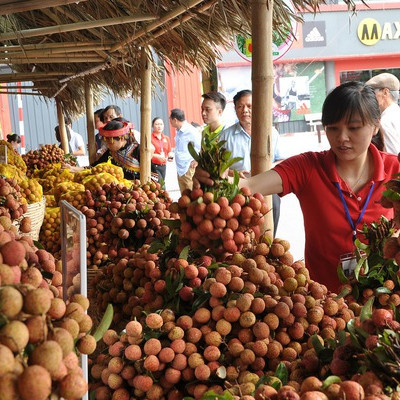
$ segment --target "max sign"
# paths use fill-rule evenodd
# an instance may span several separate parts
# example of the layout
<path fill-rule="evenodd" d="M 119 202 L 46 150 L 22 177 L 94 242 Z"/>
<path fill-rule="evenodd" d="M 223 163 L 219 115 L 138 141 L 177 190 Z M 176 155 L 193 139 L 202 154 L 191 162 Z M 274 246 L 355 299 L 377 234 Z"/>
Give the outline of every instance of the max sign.
<path fill-rule="evenodd" d="M 382 25 L 376 20 L 372 18 L 367 18 L 362 20 L 358 26 L 357 33 L 359 40 L 365 45 L 370 46 L 374 45 L 381 40 L 393 40 L 400 39 L 400 21 L 390 22 L 386 22 Z"/>

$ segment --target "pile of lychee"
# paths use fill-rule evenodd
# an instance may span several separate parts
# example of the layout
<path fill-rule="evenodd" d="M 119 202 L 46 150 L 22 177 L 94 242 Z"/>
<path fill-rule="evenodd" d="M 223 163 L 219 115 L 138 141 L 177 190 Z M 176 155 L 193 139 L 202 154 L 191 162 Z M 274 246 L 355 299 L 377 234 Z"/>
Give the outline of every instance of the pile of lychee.
<path fill-rule="evenodd" d="M 56 145 L 43 145 L 37 150 L 31 150 L 22 156 L 22 157 L 25 162 L 27 169 L 26 173 L 29 178 L 33 174 L 35 170 L 44 168 L 49 165 L 63 162 L 64 158 L 64 152 L 61 148 Z"/>
<path fill-rule="evenodd" d="M 244 254 L 236 253 L 223 265 L 208 269 L 191 261 L 177 258 L 171 261 L 168 272 L 164 275 L 154 254 L 122 260 L 115 267 L 121 276 L 131 277 L 131 297 L 121 295 L 121 289 L 115 290 L 116 299 L 121 296 L 123 306 L 131 305 L 130 313 L 136 317 L 126 325 L 126 334 L 119 335 L 115 332 L 108 332 L 104 339 L 109 348 L 109 355 L 96 358 L 91 374 L 96 381 L 96 398 L 103 398 L 99 393 L 116 391 L 133 393 L 138 398 L 155 398 L 189 394 L 198 399 L 209 389 L 221 394 L 227 388 L 233 394 L 250 395 L 255 392 L 258 379 L 276 368 L 282 362 L 288 370 L 291 385 L 298 390 L 304 377 L 317 372 L 318 362 L 310 339 L 311 335 L 318 334 L 322 341 L 334 338 L 336 330 L 343 329 L 354 314 L 342 300 L 336 300 L 334 295 L 328 295 L 324 286 L 310 280 L 307 270 L 302 262 L 294 262 L 287 248 L 288 242 L 277 239 L 271 243 L 266 238 Z M 175 295 L 179 302 L 169 302 L 170 307 L 166 307 L 170 294 L 167 288 L 167 276 L 173 272 L 172 283 L 181 272 L 185 277 Z M 187 282 L 199 279 L 199 287 L 182 296 L 181 292 Z M 303 356 L 310 361 L 299 362 Z"/>
<path fill-rule="evenodd" d="M 223 254 L 227 252 L 232 253 L 243 250 L 252 240 L 259 238 L 264 221 L 264 216 L 269 210 L 263 196 L 258 193 L 252 195 L 248 188 L 244 187 L 230 200 L 226 197 L 214 198 L 214 194 L 210 192 L 205 192 L 201 189 L 196 189 L 184 192 L 173 209 L 179 213 L 181 222 L 180 233 L 180 238 L 186 241 L 193 250 L 203 251 L 211 248 L 214 253 Z"/>
<path fill-rule="evenodd" d="M 83 377 L 76 350 L 83 354 L 91 354 L 96 349 L 96 339 L 87 333 L 92 329 L 92 319 L 86 312 L 89 306 L 89 300 L 81 295 L 75 295 L 66 302 L 62 299 L 61 274 L 56 268 L 56 263 L 53 256 L 44 250 L 37 249 L 29 236 L 20 237 L 12 230 L 8 230 L 3 216 L 0 225 L 0 377 L 1 399 L 46 400 L 53 394 L 66 399 L 79 399 L 87 392 L 87 383 Z"/>

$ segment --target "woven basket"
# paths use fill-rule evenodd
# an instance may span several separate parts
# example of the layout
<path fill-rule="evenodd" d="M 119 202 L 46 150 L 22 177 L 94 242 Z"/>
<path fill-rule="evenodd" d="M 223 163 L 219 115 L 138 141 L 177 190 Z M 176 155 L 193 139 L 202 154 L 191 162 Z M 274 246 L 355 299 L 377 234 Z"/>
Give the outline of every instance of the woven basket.
<path fill-rule="evenodd" d="M 27 205 L 27 212 L 23 214 L 24 215 L 17 220 L 13 223 L 19 228 L 20 221 L 25 217 L 30 217 L 31 221 L 31 232 L 25 234 L 18 232 L 22 235 L 27 235 L 31 236 L 33 240 L 38 241 L 39 237 L 40 230 L 43 222 L 45 213 L 46 201 L 44 195 L 42 201 L 30 204 Z"/>

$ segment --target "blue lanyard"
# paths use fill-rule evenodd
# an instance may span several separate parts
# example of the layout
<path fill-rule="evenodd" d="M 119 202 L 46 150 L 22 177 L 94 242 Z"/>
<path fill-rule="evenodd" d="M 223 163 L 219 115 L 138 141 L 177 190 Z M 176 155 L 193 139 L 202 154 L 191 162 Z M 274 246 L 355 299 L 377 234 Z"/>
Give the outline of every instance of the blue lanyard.
<path fill-rule="evenodd" d="M 359 223 L 361 220 L 364 214 L 371 197 L 375 183 L 373 182 L 371 185 L 370 189 L 363 207 L 355 225 L 350 215 L 348 207 L 342 191 L 340 187 L 338 182 L 334 182 L 338 190 L 348 221 L 352 229 L 353 239 L 353 243 L 356 239 L 356 228 Z"/>

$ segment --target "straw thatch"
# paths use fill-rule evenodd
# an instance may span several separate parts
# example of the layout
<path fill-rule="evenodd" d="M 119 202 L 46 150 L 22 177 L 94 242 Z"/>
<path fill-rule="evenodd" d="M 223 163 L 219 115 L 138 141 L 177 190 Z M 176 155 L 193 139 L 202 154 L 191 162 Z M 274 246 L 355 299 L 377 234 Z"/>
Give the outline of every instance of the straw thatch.
<path fill-rule="evenodd" d="M 151 46 L 155 62 L 153 69 L 153 84 L 162 81 L 163 68 L 159 68 L 167 58 L 175 70 L 183 70 L 191 64 L 206 71 L 219 55 L 219 48 L 229 45 L 234 34 L 251 32 L 251 0 L 82 0 L 77 2 L 70 0 L 26 0 L 22 1 L 0 0 L 0 64 L 8 64 L 16 74 L 0 75 L 0 82 L 32 81 L 40 94 L 49 97 L 57 96 L 64 109 L 73 114 L 81 114 L 84 110 L 84 78 L 89 79 L 94 95 L 94 102 L 99 101 L 101 94 L 108 90 L 117 95 L 138 97 L 140 93 L 140 48 L 145 45 Z M 284 0 L 274 0 L 274 28 L 279 31 L 287 29 L 290 12 Z M 296 9 L 317 11 L 319 6 L 329 0 L 292 0 Z M 355 7 L 353 0 L 344 0 L 351 10 Z"/>

